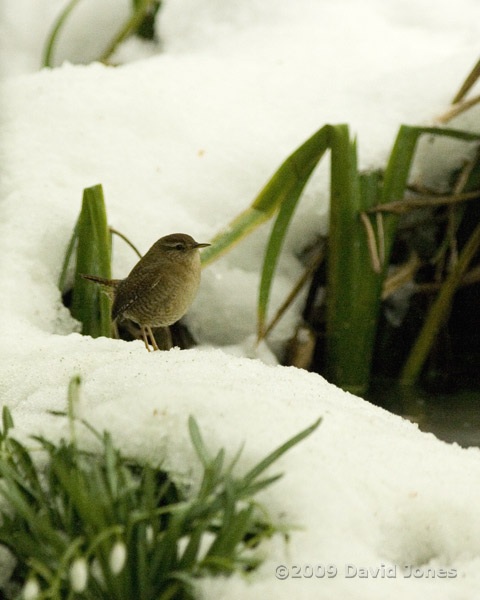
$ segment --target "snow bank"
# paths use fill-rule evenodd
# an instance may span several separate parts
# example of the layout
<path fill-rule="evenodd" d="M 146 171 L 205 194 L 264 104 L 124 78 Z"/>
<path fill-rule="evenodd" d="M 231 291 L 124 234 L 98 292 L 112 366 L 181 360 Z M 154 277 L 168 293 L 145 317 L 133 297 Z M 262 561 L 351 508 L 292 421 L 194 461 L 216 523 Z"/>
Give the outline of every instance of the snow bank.
<path fill-rule="evenodd" d="M 69 434 L 63 419 L 45 414 L 47 410 L 64 410 L 67 383 L 72 373 L 80 373 L 84 383 L 78 411 L 99 429 L 108 428 L 125 453 L 154 461 L 164 459 L 164 465 L 179 477 L 196 480 L 200 469 L 188 438 L 187 417 L 193 413 L 212 452 L 224 446 L 231 458 L 242 442 L 247 441 L 238 469 L 243 472 L 285 440 L 323 416 L 316 432 L 282 458 L 271 470 L 285 476 L 260 497 L 276 523 L 302 527 L 292 533 L 288 544 L 277 538 L 261 549 L 267 560 L 251 578 L 220 579 L 203 583 L 205 598 L 263 598 L 274 594 L 280 598 L 385 598 L 423 598 L 433 592 L 436 598 L 452 598 L 454 589 L 466 594 L 479 585 L 480 527 L 477 499 L 480 492 L 480 452 L 448 445 L 418 431 L 416 426 L 337 389 L 318 376 L 292 368 L 266 366 L 258 361 L 228 356 L 219 350 L 196 350 L 146 354 L 141 342 L 128 343 L 104 339 L 93 341 L 77 334 L 62 337 L 48 336 L 21 360 L 12 360 L 12 386 L 8 395 L 19 432 L 33 431 L 54 439 Z M 309 574 L 309 567 L 335 573 L 335 577 L 293 577 Z M 287 580 L 276 579 L 274 572 L 284 564 L 291 573 Z"/>

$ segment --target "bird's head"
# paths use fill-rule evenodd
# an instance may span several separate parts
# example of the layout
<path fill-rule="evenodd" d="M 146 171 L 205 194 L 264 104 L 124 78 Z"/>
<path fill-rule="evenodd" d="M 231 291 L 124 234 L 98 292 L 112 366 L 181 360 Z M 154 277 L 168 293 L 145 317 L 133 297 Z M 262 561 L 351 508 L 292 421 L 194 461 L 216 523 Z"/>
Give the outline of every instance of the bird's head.
<path fill-rule="evenodd" d="M 189 262 L 193 257 L 198 255 L 198 249 L 211 245 L 207 243 L 197 243 L 190 235 L 181 233 L 174 233 L 160 238 L 153 246 L 151 250 L 154 251 L 156 255 L 160 255 L 175 262 Z"/>

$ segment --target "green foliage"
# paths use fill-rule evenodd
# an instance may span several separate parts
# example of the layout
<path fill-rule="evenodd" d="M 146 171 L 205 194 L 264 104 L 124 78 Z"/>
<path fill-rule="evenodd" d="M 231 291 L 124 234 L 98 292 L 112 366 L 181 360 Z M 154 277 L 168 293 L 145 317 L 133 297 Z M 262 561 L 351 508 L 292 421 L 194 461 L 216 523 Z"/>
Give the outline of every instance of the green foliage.
<path fill-rule="evenodd" d="M 479 135 L 453 129 L 401 126 L 383 176 L 378 173 L 359 173 L 356 164 L 357 158 L 356 145 L 348 141 L 348 128 L 339 126 L 332 137 L 330 218 L 327 289 L 326 358 L 327 375 L 333 383 L 358 394 L 364 394 L 368 388 L 383 287 L 398 223 L 398 214 L 378 215 L 375 225 L 369 222 L 373 239 L 369 240 L 363 223 L 370 218 L 364 213 L 376 205 L 379 207 L 403 199 L 405 192 L 418 141 L 422 135 L 442 136 L 467 141 L 479 141 Z M 434 335 L 429 338 L 433 344 Z"/>
<path fill-rule="evenodd" d="M 479 135 L 457 130 L 444 128 L 401 127 L 384 173 L 376 172 L 358 172 L 356 142 L 350 141 L 348 125 L 325 125 L 288 157 L 271 178 L 249 208 L 233 220 L 226 229 L 214 238 L 211 246 L 202 253 L 202 261 L 205 266 L 228 251 L 261 224 L 277 214 L 266 249 L 258 297 L 258 338 L 265 335 L 268 305 L 276 267 L 284 240 L 302 192 L 313 171 L 327 150 L 331 150 L 331 177 L 330 220 L 327 266 L 326 373 L 333 383 L 356 393 L 364 393 L 368 387 L 382 293 L 398 221 L 398 214 L 379 214 L 373 225 L 367 212 L 375 206 L 379 207 L 403 200 L 418 141 L 422 135 L 444 136 L 469 142 L 480 140 Z"/>
<path fill-rule="evenodd" d="M 254 502 L 254 495 L 277 480 L 281 475 L 264 475 L 265 470 L 284 453 L 316 429 L 320 420 L 281 446 L 243 476 L 236 476 L 233 471 L 241 452 L 226 466 L 224 449 L 210 457 L 195 420 L 189 417 L 190 436 L 203 469 L 201 485 L 195 493 L 182 494 L 165 472 L 148 464 L 142 465 L 126 459 L 115 446 L 109 433 L 99 434 L 85 423 L 100 441 L 101 451 L 95 455 L 79 449 L 74 439 L 54 444 L 42 437 L 33 437 L 40 446 L 43 468 L 37 466 L 30 450 L 10 435 L 13 422 L 8 409 L 3 408 L 3 429 L 0 433 L 0 493 L 6 501 L 1 507 L 0 543 L 8 547 L 18 561 L 12 577 L 14 587 L 38 591 L 38 598 L 63 599 L 77 597 L 75 591 L 85 599 L 186 599 L 194 597 L 194 581 L 199 577 L 254 569 L 260 561 L 252 549 L 263 539 L 278 531 Z M 70 385 L 68 413 L 72 421 L 74 399 L 78 391 L 79 379 Z"/>

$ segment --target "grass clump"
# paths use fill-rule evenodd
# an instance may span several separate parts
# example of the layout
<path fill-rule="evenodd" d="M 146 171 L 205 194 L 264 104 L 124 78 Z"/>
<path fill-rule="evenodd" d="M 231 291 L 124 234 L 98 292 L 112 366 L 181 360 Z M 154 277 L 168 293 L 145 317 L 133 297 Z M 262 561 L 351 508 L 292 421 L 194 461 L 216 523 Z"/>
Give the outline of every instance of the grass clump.
<path fill-rule="evenodd" d="M 201 485 L 195 493 L 184 493 L 161 468 L 128 460 L 115 446 L 109 433 L 100 434 L 84 423 L 98 438 L 101 448 L 96 455 L 85 451 L 77 445 L 73 423 L 73 403 L 80 382 L 77 377 L 70 386 L 68 413 L 73 434 L 70 439 L 54 444 L 40 436 L 33 436 L 42 451 L 42 467 L 37 466 L 30 450 L 9 434 L 14 422 L 7 408 L 3 408 L 3 429 L 0 433 L 0 493 L 4 501 L 1 507 L 0 542 L 12 552 L 18 561 L 2 598 L 113 599 L 136 598 L 140 600 L 190 599 L 195 597 L 195 581 L 203 576 L 252 571 L 261 562 L 253 550 L 261 540 L 279 531 L 254 501 L 255 494 L 277 480 L 281 475 L 264 475 L 265 470 L 281 455 L 316 429 L 319 421 L 285 443 L 242 477 L 232 473 L 241 452 L 226 466 L 223 448 L 214 456 L 210 456 L 194 418 L 189 418 L 190 436 L 203 470 Z"/>

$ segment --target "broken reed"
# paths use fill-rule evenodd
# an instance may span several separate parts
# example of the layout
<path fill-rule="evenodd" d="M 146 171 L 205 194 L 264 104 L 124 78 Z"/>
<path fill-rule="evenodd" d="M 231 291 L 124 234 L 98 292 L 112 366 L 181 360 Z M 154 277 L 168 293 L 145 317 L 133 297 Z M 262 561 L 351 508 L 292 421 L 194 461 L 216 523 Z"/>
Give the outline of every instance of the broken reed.
<path fill-rule="evenodd" d="M 92 274 L 106 278 L 111 278 L 111 234 L 108 227 L 103 191 L 100 184 L 84 189 L 81 211 L 68 246 L 58 284 L 60 291 L 64 292 L 68 268 L 72 258 L 75 252 L 75 259 L 74 282 L 72 290 L 71 313 L 82 325 L 82 333 L 96 338 L 100 336 L 111 337 L 111 302 L 107 295 L 101 291 L 100 287 L 91 285 L 80 276 L 84 274 Z"/>

